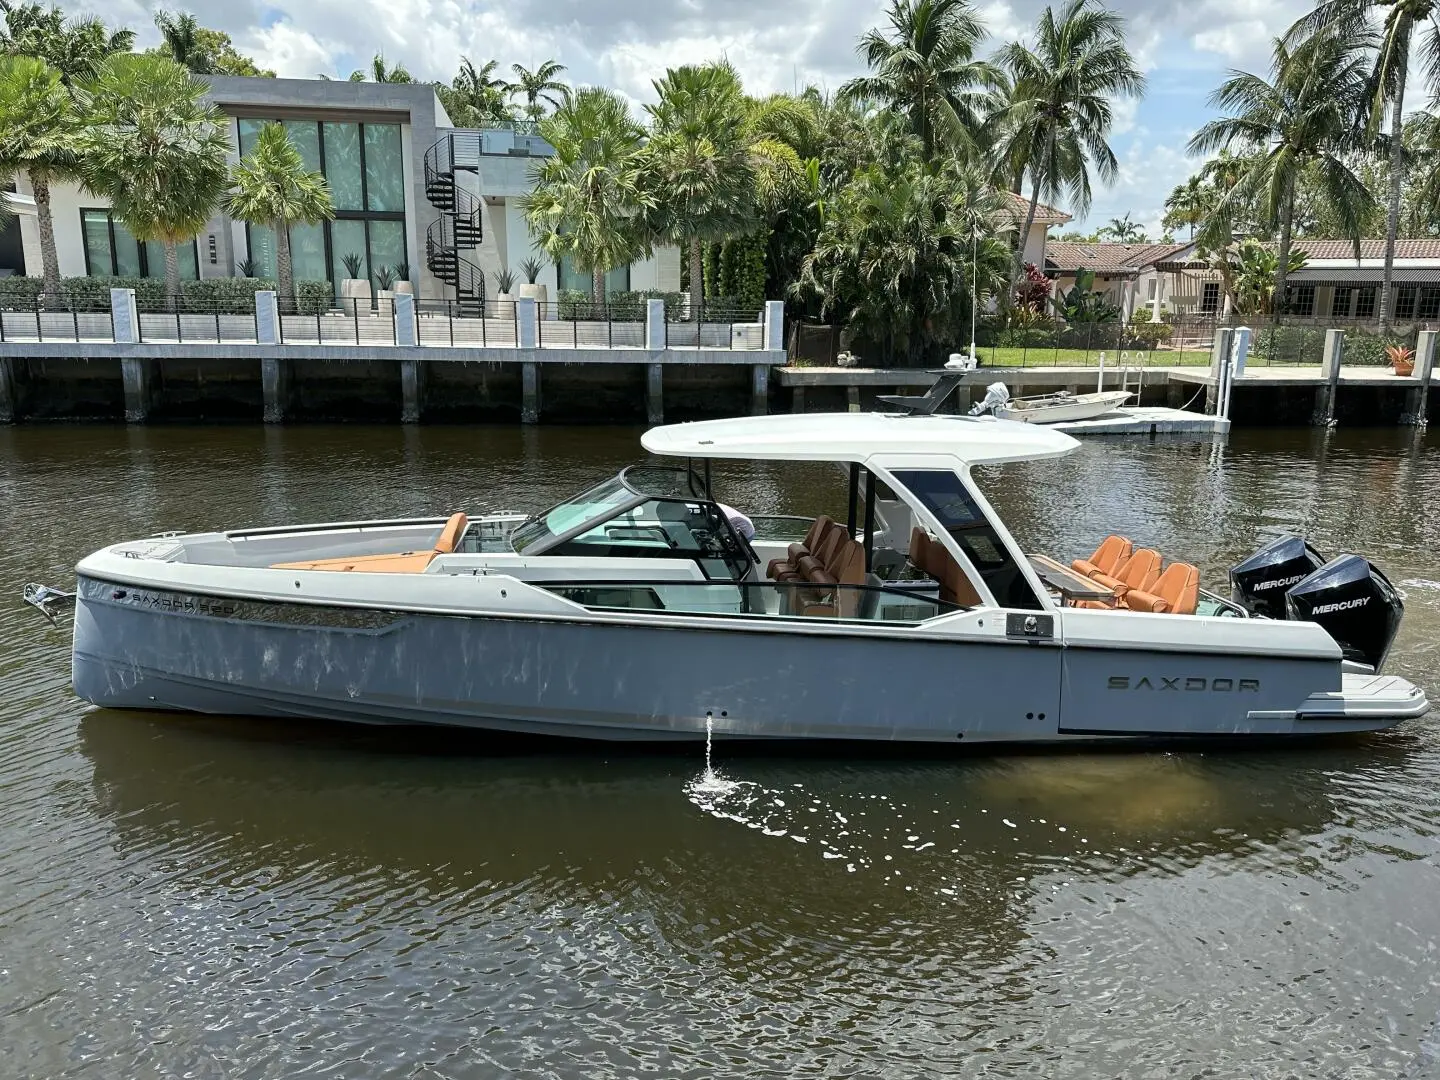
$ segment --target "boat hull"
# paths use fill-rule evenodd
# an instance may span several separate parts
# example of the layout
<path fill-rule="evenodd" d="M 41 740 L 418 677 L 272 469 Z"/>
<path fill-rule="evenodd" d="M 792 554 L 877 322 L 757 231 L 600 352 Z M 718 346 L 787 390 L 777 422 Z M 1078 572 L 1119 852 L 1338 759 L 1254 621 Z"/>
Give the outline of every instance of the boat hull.
<path fill-rule="evenodd" d="M 1139 650 L 1067 649 L 1021 642 L 967 642 L 921 635 L 883 636 L 807 631 L 792 625 L 760 631 L 734 623 L 716 628 L 481 615 L 452 616 L 251 602 L 144 592 L 82 577 L 75 621 L 72 676 L 75 693 L 98 706 L 377 723 L 420 724 L 608 740 L 666 741 L 703 739 L 709 726 L 722 738 L 968 743 L 1037 742 L 1091 738 L 1323 734 L 1390 727 L 1404 714 L 1371 704 L 1369 713 L 1349 715 L 1332 664 L 1293 658 L 1182 657 Z M 1298 715 L 1294 710 L 1318 688 L 1332 691 L 1323 716 Z M 1205 700 L 1184 691 L 1181 677 L 1206 680 Z M 1238 676 L 1254 680 L 1255 690 L 1236 692 Z M 1062 689 L 1077 705 L 1061 714 Z M 1122 673 L 1133 693 L 1115 689 Z M 1179 694 L 1167 701 L 1166 680 Z"/>
<path fill-rule="evenodd" d="M 1080 395 L 1070 401 L 1054 405 L 1044 404 L 1029 408 L 1001 407 L 995 411 L 996 416 L 1003 419 L 1035 424 L 1048 424 L 1092 419 L 1112 413 L 1132 397 L 1132 393 L 1119 391 Z"/>

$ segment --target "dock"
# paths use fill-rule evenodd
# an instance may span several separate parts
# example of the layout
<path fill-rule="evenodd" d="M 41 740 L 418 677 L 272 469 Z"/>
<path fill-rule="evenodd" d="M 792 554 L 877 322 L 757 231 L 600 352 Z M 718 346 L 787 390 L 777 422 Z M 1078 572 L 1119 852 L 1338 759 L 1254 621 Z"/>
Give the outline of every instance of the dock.
<path fill-rule="evenodd" d="M 1179 409 L 1153 406 L 1124 407 L 1108 415 L 1088 420 L 1064 422 L 1048 425 L 1054 429 L 1076 436 L 1101 436 L 1178 434 L 1204 436 L 1227 434 L 1232 423 L 1228 418 Z"/>

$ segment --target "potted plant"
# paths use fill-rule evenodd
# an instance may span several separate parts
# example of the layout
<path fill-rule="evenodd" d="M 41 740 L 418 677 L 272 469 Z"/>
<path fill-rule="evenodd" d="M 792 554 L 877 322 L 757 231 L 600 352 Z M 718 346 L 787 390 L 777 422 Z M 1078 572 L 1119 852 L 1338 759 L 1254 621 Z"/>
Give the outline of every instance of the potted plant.
<path fill-rule="evenodd" d="M 393 307 L 393 299 L 395 294 L 392 287 L 394 283 L 394 273 L 390 267 L 379 266 L 374 275 L 378 289 L 376 295 L 378 312 L 383 316 L 388 316 Z"/>
<path fill-rule="evenodd" d="M 520 265 L 521 271 L 526 280 L 519 286 L 518 297 L 523 298 L 535 299 L 543 311 L 547 298 L 547 286 L 537 283 L 537 279 L 541 272 L 543 265 L 541 261 L 533 257 L 523 260 Z"/>
<path fill-rule="evenodd" d="M 513 303 L 514 297 L 511 292 L 515 282 L 515 275 L 510 269 L 504 268 L 494 275 L 498 291 L 494 298 L 499 306 L 498 315 L 503 318 L 513 314 Z"/>
<path fill-rule="evenodd" d="M 1386 347 L 1385 351 L 1391 363 L 1394 374 L 1398 376 L 1412 376 L 1414 369 L 1414 350 L 1408 346 L 1400 345 L 1391 345 Z"/>
<path fill-rule="evenodd" d="M 370 310 L 371 288 L 369 280 L 361 276 L 362 256 L 355 253 L 348 253 L 342 256 L 342 262 L 349 276 L 340 283 L 340 296 L 342 309 L 348 314 L 353 314 L 362 307 L 366 310 Z"/>
<path fill-rule="evenodd" d="M 408 263 L 398 263 L 392 269 L 394 277 L 393 289 L 394 293 L 407 293 L 413 295 L 414 289 L 412 281 L 412 270 Z"/>

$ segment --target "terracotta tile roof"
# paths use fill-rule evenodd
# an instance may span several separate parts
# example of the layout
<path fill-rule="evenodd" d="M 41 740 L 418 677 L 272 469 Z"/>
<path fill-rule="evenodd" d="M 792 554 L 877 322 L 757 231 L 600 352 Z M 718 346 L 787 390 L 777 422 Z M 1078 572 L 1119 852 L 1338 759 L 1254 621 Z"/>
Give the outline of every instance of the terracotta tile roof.
<path fill-rule="evenodd" d="M 1292 246 L 1305 251 L 1311 260 L 1333 260 L 1340 259 L 1354 261 L 1354 244 L 1347 240 L 1312 240 L 1297 238 L 1292 242 Z M 1440 238 L 1402 239 L 1397 241 L 1395 254 L 1397 259 L 1433 259 L 1440 263 Z M 1385 245 L 1384 239 L 1367 239 L 1360 242 L 1361 259 L 1383 260 Z"/>
<path fill-rule="evenodd" d="M 1069 223 L 1072 219 L 1070 214 L 1042 202 L 1037 204 L 1035 224 L 1056 225 Z M 1004 193 L 1009 200 L 1016 216 L 1016 224 L 1023 224 L 1029 209 L 1029 197 L 1008 191 Z"/>
<path fill-rule="evenodd" d="M 1156 244 L 1080 243 L 1051 241 L 1046 248 L 1046 269 L 1062 272 L 1090 269 L 1100 273 L 1134 273 L 1155 263 L 1169 260 L 1190 248 L 1190 244 Z"/>

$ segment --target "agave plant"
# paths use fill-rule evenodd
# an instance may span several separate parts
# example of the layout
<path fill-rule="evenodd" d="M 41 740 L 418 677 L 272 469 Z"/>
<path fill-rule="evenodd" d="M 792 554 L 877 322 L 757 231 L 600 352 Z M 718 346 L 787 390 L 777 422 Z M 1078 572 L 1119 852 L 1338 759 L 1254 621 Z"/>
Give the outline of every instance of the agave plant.
<path fill-rule="evenodd" d="M 520 268 L 525 277 L 528 284 L 534 285 L 537 281 L 543 265 L 540 260 L 532 257 L 524 260 L 520 263 Z"/>
<path fill-rule="evenodd" d="M 508 268 L 504 268 L 495 274 L 495 278 L 499 294 L 508 294 L 512 291 L 516 278 L 514 272 Z"/>
<path fill-rule="evenodd" d="M 396 283 L 403 282 L 408 282 L 412 280 L 412 267 L 407 263 L 402 262 L 394 265 L 391 269 L 393 279 Z"/>
<path fill-rule="evenodd" d="M 375 271 L 374 275 L 379 291 L 388 291 L 392 289 L 395 279 L 394 271 L 389 267 L 381 265 Z"/>
<path fill-rule="evenodd" d="M 257 276 L 257 266 L 255 260 L 250 257 L 246 257 L 237 261 L 235 265 L 237 276 L 244 278 L 252 278 Z"/>

